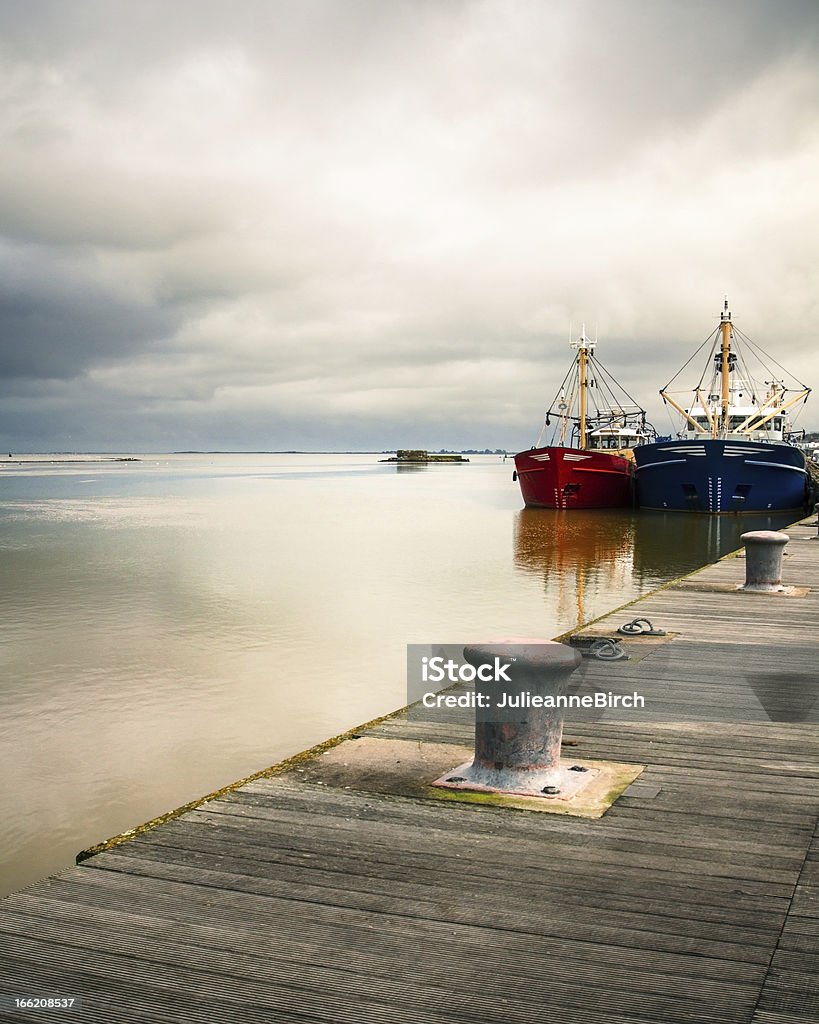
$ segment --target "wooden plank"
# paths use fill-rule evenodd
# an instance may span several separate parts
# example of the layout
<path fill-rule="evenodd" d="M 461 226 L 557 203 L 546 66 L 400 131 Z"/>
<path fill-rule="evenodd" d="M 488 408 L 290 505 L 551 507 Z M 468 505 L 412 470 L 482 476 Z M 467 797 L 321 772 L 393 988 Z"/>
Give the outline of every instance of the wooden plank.
<path fill-rule="evenodd" d="M 146 937 L 130 937 L 120 926 L 126 922 L 114 917 L 121 930 L 116 955 L 218 975 L 288 984 L 293 965 L 299 967 L 299 983 L 355 995 L 359 977 L 365 974 L 382 986 L 393 985 L 392 999 L 407 997 L 406 985 L 425 990 L 430 998 L 440 998 L 440 989 L 464 997 L 474 994 L 475 971 L 458 940 L 433 949 L 421 947 L 402 973 L 396 972 L 395 956 L 402 949 L 396 942 L 389 953 L 379 943 L 331 949 L 324 943 L 311 943 L 267 929 L 256 936 L 236 928 L 195 927 L 185 930 L 155 929 Z M 506 990 L 506 982 L 512 982 L 531 1002 L 563 990 L 573 998 L 605 973 L 606 988 L 616 993 L 639 992 L 645 996 L 648 1009 L 650 996 L 685 1000 L 690 990 L 691 974 L 650 975 L 629 965 L 609 963 L 604 967 L 587 959 L 573 961 L 568 971 L 566 961 L 554 963 L 541 955 L 513 956 L 503 948 L 485 949 L 483 999 Z M 713 1006 L 731 1007 L 739 1000 L 756 999 L 757 983 L 701 978 L 697 996 Z M 15 922 L 15 934 L 39 941 L 64 943 L 64 923 L 47 918 L 19 914 Z M 109 953 L 105 933 L 96 921 L 74 920 L 71 945 L 93 957 Z M 263 958 L 265 964 L 260 970 L 256 960 Z"/>
<path fill-rule="evenodd" d="M 522 870 L 489 876 L 464 865 L 463 871 L 469 871 L 469 884 L 479 889 L 503 884 L 505 898 L 535 904 L 546 903 L 552 911 L 571 913 L 574 906 L 594 907 L 610 915 L 616 911 L 633 911 L 635 897 L 641 896 L 641 915 L 646 917 L 649 911 L 659 916 L 688 918 L 696 906 L 698 921 L 704 924 L 728 923 L 734 930 L 743 925 L 780 930 L 787 907 L 782 900 L 754 901 L 754 905 L 743 908 L 733 886 L 728 887 L 720 900 L 713 891 L 701 892 L 692 887 L 686 890 L 664 884 L 652 885 L 635 872 L 630 876 L 574 880 L 553 879 L 544 881 Z M 325 854 L 325 868 L 306 867 L 304 858 L 289 860 L 258 847 L 243 847 L 231 844 L 233 868 L 239 871 L 245 862 L 249 869 L 263 866 L 267 873 L 274 873 L 278 882 L 301 886 L 306 883 L 334 887 L 342 875 L 346 891 L 384 892 L 416 898 L 419 892 L 449 894 L 462 882 L 462 874 L 424 869 L 424 888 L 403 881 L 417 875 L 419 868 L 395 863 L 386 870 L 383 863 L 371 861 L 365 854 L 342 858 Z M 212 842 L 190 841 L 176 848 L 180 853 L 198 852 L 206 863 L 207 853 L 219 856 L 224 847 L 218 838 Z M 157 854 L 162 861 L 175 862 L 174 847 L 163 846 Z"/>
<path fill-rule="evenodd" d="M 783 928 L 760 995 L 753 1020 L 757 1024 L 761 1024 L 769 1013 L 788 1013 L 794 1021 L 806 1022 L 819 1020 L 819 892 L 813 878 L 813 863 L 810 858 L 819 847 L 819 820 L 806 850 L 806 855 Z M 814 924 L 816 928 L 803 932 L 804 923 Z M 795 934 L 801 941 L 794 941 Z"/>
<path fill-rule="evenodd" d="M 267 957 L 247 957 L 234 948 L 221 957 L 217 951 L 201 947 L 193 950 L 171 944 L 164 950 L 160 942 L 146 942 L 143 953 L 137 948 L 109 951 L 97 947 L 89 957 L 82 947 L 17 935 L 16 945 L 0 933 L 0 955 L 4 959 L 48 964 L 52 970 L 82 971 L 87 985 L 126 984 L 167 992 L 190 992 L 199 1005 L 218 1001 L 228 1008 L 233 1007 L 255 1006 L 277 1012 L 330 1021 L 365 1019 L 432 1022 L 511 1021 L 529 1024 L 538 1007 L 556 1003 L 570 1011 L 603 1002 L 611 1013 L 635 1013 L 666 1020 L 723 1020 L 736 1014 L 737 1006 L 752 1006 L 754 988 L 736 986 L 729 992 L 719 986 L 709 986 L 712 1001 L 718 990 L 726 1005 L 722 1007 L 688 987 L 682 996 L 641 990 L 634 984 L 622 989 L 608 982 L 598 998 L 591 997 L 587 978 L 542 981 L 537 971 L 509 987 L 502 976 L 486 971 L 477 987 L 474 969 L 463 974 L 460 987 L 451 971 L 442 988 L 398 971 L 381 977 L 368 967 L 366 974 L 309 963 L 303 959 L 295 964 L 277 959 L 274 948 Z M 594 976 L 594 965 L 589 965 L 588 975 Z"/>
<path fill-rule="evenodd" d="M 322 907 L 309 918 L 299 917 L 298 938 L 291 932 L 292 910 L 279 911 L 275 901 L 253 896 L 226 899 L 190 885 L 152 881 L 145 884 L 128 876 L 102 872 L 93 875 L 93 886 L 87 877 L 51 887 L 48 898 L 33 894 L 21 894 L 15 902 L 15 912 L 47 917 L 65 923 L 91 920 L 125 930 L 130 926 L 151 931 L 167 929 L 193 942 L 209 942 L 211 934 L 239 932 L 240 940 L 267 943 L 267 933 L 275 934 L 277 943 L 291 943 L 344 957 L 349 950 L 376 948 L 394 966 L 411 934 L 414 956 L 446 961 L 453 958 L 469 960 L 480 951 L 486 970 L 505 970 L 509 964 L 522 971 L 576 971 L 579 965 L 606 965 L 606 969 L 688 978 L 694 973 L 703 978 L 734 983 L 760 982 L 766 966 L 704 957 L 698 954 L 668 954 L 649 949 L 641 953 L 624 946 L 600 945 L 506 932 L 502 943 L 495 941 L 496 932 L 482 927 L 458 927 L 456 935 L 445 923 L 404 921 L 391 930 L 391 919 L 364 912 L 355 919 L 321 915 Z M 121 897 L 125 893 L 129 894 L 128 909 L 124 911 Z"/>

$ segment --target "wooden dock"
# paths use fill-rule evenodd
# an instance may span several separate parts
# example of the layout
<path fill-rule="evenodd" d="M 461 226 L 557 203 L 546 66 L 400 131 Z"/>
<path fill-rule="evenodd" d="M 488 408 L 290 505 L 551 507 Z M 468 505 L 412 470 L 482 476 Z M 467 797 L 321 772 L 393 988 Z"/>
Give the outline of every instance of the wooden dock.
<path fill-rule="evenodd" d="M 591 820 L 403 795 L 399 762 L 345 776 L 345 748 L 291 763 L 90 858 L 75 867 L 0 902 L 1 1020 L 490 1024 L 663 1024 L 678 1022 L 789 1024 L 819 1021 L 819 715 L 816 654 L 819 629 L 819 542 L 814 525 L 791 528 L 784 582 L 812 588 L 801 598 L 730 593 L 745 578 L 742 559 L 729 557 L 596 623 L 589 630 L 606 634 L 638 614 L 676 635 L 617 663 L 584 661 L 585 678 L 601 688 L 644 692 L 653 718 L 567 723 L 565 748 L 579 757 L 645 764 L 647 769 L 602 818 Z M 387 745 L 399 741 L 434 760 L 435 751 L 471 743 L 468 719 L 424 721 L 399 713 L 345 740 Z M 82 999 L 75 1010 L 13 1010 L 14 996 L 67 996 Z"/>

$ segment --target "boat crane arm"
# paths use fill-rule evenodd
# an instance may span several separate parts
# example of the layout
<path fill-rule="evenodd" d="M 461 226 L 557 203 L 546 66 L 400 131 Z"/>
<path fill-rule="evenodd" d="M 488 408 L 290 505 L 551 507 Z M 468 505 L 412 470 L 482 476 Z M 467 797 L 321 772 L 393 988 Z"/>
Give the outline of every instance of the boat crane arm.
<path fill-rule="evenodd" d="M 759 417 L 762 409 L 759 410 L 747 419 L 738 429 L 755 430 L 759 429 L 773 417 L 784 412 L 799 402 L 807 399 L 811 389 L 805 389 L 790 400 L 782 405 L 775 408 L 762 418 L 754 421 L 754 417 Z"/>
<path fill-rule="evenodd" d="M 715 422 L 711 415 L 711 412 L 703 396 L 699 386 L 696 390 L 696 397 L 703 409 L 712 433 L 715 431 Z"/>
<path fill-rule="evenodd" d="M 779 395 L 775 387 L 774 390 L 756 410 L 747 416 L 745 420 L 737 427 L 735 432 L 738 432 L 750 429 L 757 429 L 783 409 L 777 405 L 766 415 L 762 416 L 768 408 L 777 401 Z M 754 427 L 749 427 L 749 424 L 753 423 L 758 420 Z"/>
<path fill-rule="evenodd" d="M 661 390 L 660 394 L 664 401 L 668 402 L 670 404 L 700 433 L 708 433 L 703 426 L 694 419 L 679 405 L 663 390 Z"/>

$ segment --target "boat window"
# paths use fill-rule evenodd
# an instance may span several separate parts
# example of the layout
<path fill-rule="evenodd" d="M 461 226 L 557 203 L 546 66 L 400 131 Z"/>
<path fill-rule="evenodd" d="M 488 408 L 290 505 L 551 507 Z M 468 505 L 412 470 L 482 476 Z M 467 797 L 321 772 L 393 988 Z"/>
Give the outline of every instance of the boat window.
<path fill-rule="evenodd" d="M 640 441 L 639 435 L 633 434 L 613 434 L 611 435 L 595 435 L 589 437 L 588 447 L 593 449 L 617 451 L 626 448 L 631 448 Z"/>

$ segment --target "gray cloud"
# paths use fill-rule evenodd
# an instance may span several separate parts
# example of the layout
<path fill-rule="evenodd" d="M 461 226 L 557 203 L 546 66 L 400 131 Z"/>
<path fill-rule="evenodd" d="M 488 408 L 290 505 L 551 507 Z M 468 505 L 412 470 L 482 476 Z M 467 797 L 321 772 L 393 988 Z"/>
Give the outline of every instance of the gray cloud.
<path fill-rule="evenodd" d="M 30 245 L 0 245 L 0 320 L 3 342 L 0 346 L 0 389 L 13 394 L 20 378 L 71 379 L 99 363 L 122 358 L 169 333 L 181 317 L 170 309 L 141 305 L 113 293 L 105 287 L 74 253 L 57 260 L 54 252 Z"/>
<path fill-rule="evenodd" d="M 0 3 L 0 128 L 4 153 L 0 174 L 0 359 L 5 412 L 0 411 L 0 444 L 18 448 L 328 447 L 528 443 L 571 355 L 565 342 L 570 323 L 598 324 L 603 361 L 658 415 L 657 391 L 709 330 L 726 290 L 742 327 L 802 377 L 819 382 L 815 323 L 819 66 L 816 59 L 819 18 L 814 2 L 481 2 L 241 2 L 179 0 L 175 3 Z"/>

